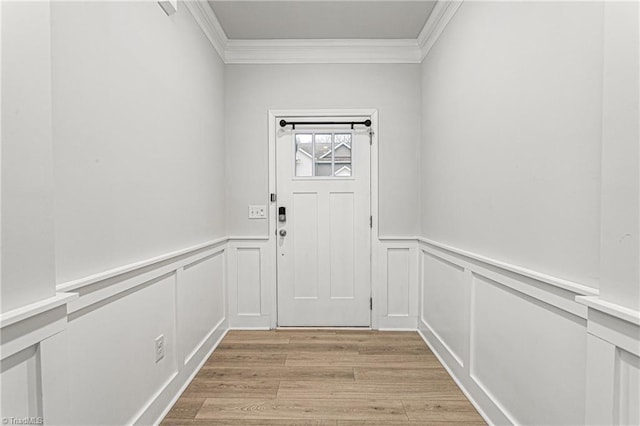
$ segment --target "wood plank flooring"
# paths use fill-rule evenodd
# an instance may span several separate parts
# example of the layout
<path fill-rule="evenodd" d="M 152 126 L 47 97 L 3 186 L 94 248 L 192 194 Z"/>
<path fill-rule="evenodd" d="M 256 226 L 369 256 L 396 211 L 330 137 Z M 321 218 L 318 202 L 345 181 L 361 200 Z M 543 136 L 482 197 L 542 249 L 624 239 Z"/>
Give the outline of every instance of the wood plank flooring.
<path fill-rule="evenodd" d="M 375 425 L 443 425 L 448 424 L 481 425 L 485 423 L 416 332 L 393 332 L 346 330 L 310 330 L 230 331 L 161 423 L 166 426 L 213 425 L 330 425 L 338 426 Z"/>

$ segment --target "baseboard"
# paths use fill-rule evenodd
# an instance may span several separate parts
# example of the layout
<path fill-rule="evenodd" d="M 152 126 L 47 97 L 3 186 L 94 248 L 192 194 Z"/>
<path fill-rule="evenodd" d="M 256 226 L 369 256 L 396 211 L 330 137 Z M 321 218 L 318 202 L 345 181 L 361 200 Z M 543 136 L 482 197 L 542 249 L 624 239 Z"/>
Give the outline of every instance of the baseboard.
<path fill-rule="evenodd" d="M 206 339 L 186 366 L 158 393 L 142 411 L 132 424 L 138 425 L 159 424 L 168 413 L 212 354 L 229 331 L 228 323 L 225 319 L 213 329 L 208 339 Z"/>
<path fill-rule="evenodd" d="M 379 330 L 402 331 L 415 331 L 417 328 L 417 316 L 410 316 L 379 316 L 377 319 L 377 325 L 375 329 Z"/>
<path fill-rule="evenodd" d="M 471 392 L 464 386 L 462 382 L 451 369 L 444 360 L 438 351 L 425 335 L 423 331 L 418 326 L 417 332 L 447 372 L 465 396 L 474 407 L 487 424 L 491 425 L 500 423 L 493 420 L 489 417 L 481 405 L 476 400 Z"/>
<path fill-rule="evenodd" d="M 575 301 L 575 297 L 589 293 L 582 284 L 564 282 L 535 272 L 512 266 L 439 244 L 420 240 L 419 292 L 420 296 L 418 328 L 422 337 L 467 397 L 490 424 L 582 424 L 584 409 L 583 384 L 585 367 L 587 311 Z"/>

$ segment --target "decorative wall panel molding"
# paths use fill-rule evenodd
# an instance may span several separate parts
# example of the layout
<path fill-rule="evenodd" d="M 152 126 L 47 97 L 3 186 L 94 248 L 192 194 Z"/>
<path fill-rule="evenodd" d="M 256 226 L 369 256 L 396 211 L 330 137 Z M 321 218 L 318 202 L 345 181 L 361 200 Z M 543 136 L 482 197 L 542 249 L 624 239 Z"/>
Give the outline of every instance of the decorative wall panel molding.
<path fill-rule="evenodd" d="M 415 330 L 417 326 L 418 304 L 418 252 L 415 238 L 390 237 L 383 237 L 378 240 L 373 249 L 375 254 L 373 264 L 374 269 L 372 286 L 373 308 L 373 315 L 372 328 L 377 329 L 400 330 Z"/>
<path fill-rule="evenodd" d="M 586 390 L 586 424 L 640 424 L 640 412 L 637 402 L 640 396 L 640 312 L 605 301 L 596 296 L 577 297 L 578 302 L 585 304 L 588 308 L 588 321 L 587 325 L 588 339 Z"/>
<path fill-rule="evenodd" d="M 228 283 L 229 323 L 231 328 L 269 329 L 276 327 L 275 288 L 275 255 L 272 251 L 269 239 L 265 237 L 231 237 L 228 249 Z"/>
<path fill-rule="evenodd" d="M 0 318 L 1 329 L 2 380 L 15 386 L 17 394 L 27 398 L 3 399 L 3 413 L 16 417 L 43 417 L 48 424 L 92 423 L 115 424 L 147 424 L 158 423 L 228 330 L 225 274 L 227 242 L 224 238 L 131 264 L 58 286 L 73 292 L 60 292 L 55 297 L 5 313 Z M 157 360 L 155 341 L 161 335 L 164 340 L 163 356 Z M 35 352 L 37 357 L 25 356 Z"/>
<path fill-rule="evenodd" d="M 584 389 L 587 347 L 587 310 L 575 301 L 576 297 L 597 294 L 597 290 L 468 252 L 423 238 L 417 238 L 421 259 L 419 283 L 420 287 L 420 312 L 418 328 L 421 335 L 482 415 L 491 424 L 548 424 L 559 418 L 561 423 L 584 423 L 585 415 Z M 496 366 L 500 366 L 501 374 L 495 374 Z M 526 398 L 514 397 L 525 394 Z"/>
<path fill-rule="evenodd" d="M 637 422 L 636 398 L 640 369 L 640 313 L 600 300 L 595 289 L 527 270 L 421 238 L 382 238 L 374 244 L 373 329 L 416 329 L 487 421 L 494 423 L 548 423 L 556 419 L 577 423 Z M 15 403 L 15 409 L 26 415 L 45 414 L 54 424 L 99 417 L 103 422 L 152 423 L 160 420 L 229 328 L 271 328 L 276 326 L 275 281 L 275 257 L 268 237 L 226 237 L 57 286 L 72 291 L 1 315 L 2 331 L 2 378 L 16 385 L 27 398 L 27 404 Z M 163 334 L 165 341 L 165 358 L 155 363 L 154 339 Z M 141 387 L 123 393 L 118 384 L 134 375 Z M 115 400 L 108 412 L 88 409 L 107 397 Z M 527 398 L 513 398 L 511 389 L 521 387 L 517 395 L 527 394 Z M 39 380 L 29 381 L 29 371 L 39 371 Z M 502 374 L 494 375 L 495 365 L 500 365 Z M 120 371 L 128 377 L 114 375 L 108 371 Z M 555 381 L 560 375 L 566 378 L 561 384 Z M 93 382 L 91 393 L 85 387 Z"/>

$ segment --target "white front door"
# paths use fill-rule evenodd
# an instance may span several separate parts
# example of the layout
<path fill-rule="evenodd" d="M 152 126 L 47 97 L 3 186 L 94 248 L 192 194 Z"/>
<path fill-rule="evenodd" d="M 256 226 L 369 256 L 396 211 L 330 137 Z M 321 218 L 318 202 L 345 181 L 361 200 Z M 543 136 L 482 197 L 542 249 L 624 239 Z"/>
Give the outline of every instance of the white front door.
<path fill-rule="evenodd" d="M 277 215 L 284 209 L 285 216 L 277 219 L 277 256 L 278 326 L 370 326 L 371 317 L 370 304 L 371 287 L 370 266 L 370 139 L 368 127 L 360 126 L 317 127 L 299 125 L 293 130 L 290 125 L 283 129 L 278 126 L 276 141 L 277 167 Z"/>

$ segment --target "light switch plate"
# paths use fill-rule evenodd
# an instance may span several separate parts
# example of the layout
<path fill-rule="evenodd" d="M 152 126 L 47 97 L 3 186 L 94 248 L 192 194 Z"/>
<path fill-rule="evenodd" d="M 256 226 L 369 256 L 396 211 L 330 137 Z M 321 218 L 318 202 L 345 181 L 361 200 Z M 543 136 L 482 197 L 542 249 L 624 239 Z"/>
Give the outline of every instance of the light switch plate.
<path fill-rule="evenodd" d="M 267 207 L 264 205 L 250 205 L 249 208 L 249 219 L 266 219 L 267 215 L 266 211 Z"/>

